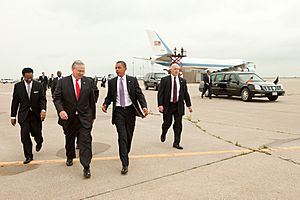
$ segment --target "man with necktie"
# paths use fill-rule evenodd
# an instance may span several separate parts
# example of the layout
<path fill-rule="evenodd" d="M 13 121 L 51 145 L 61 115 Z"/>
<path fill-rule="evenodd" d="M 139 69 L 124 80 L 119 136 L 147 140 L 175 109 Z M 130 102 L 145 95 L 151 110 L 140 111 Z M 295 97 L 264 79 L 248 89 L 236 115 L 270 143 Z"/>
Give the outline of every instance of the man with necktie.
<path fill-rule="evenodd" d="M 128 171 L 129 161 L 128 155 L 130 151 L 135 126 L 136 116 L 139 116 L 143 118 L 147 116 L 148 112 L 146 100 L 144 96 L 136 78 L 125 74 L 127 69 L 125 61 L 118 61 L 115 66 L 117 77 L 113 78 L 108 81 L 108 90 L 107 95 L 102 106 L 102 111 L 106 113 L 109 105 L 113 102 L 112 115 L 112 124 L 115 124 L 118 133 L 119 155 L 120 159 L 122 163 L 122 167 L 121 174 L 126 175 Z M 139 110 L 141 105 L 142 110 L 143 111 Z"/>
<path fill-rule="evenodd" d="M 11 105 L 11 123 L 14 127 L 16 124 L 16 116 L 18 111 L 18 122 L 21 128 L 21 141 L 23 145 L 23 149 L 25 158 L 24 164 L 30 163 L 33 159 L 32 146 L 32 142 L 30 136 L 34 137 L 36 144 L 36 151 L 38 152 L 41 150 L 43 141 L 42 132 L 42 123 L 46 116 L 46 99 L 44 89 L 41 83 L 37 81 L 33 80 L 33 70 L 30 68 L 25 68 L 22 70 L 23 80 L 19 82 L 14 85 L 13 97 Z"/>
<path fill-rule="evenodd" d="M 191 102 L 187 87 L 186 80 L 178 76 L 180 71 L 180 66 L 175 63 L 170 66 L 170 75 L 162 78 L 160 84 L 157 95 L 159 112 L 163 113 L 163 122 L 162 127 L 161 142 L 164 142 L 166 138 L 166 135 L 172 123 L 172 117 L 174 117 L 173 132 L 174 130 L 174 138 L 173 147 L 181 150 L 183 148 L 180 144 L 182 128 L 182 117 L 184 114 L 184 103 L 188 108 L 189 112 L 192 112 Z"/>
<path fill-rule="evenodd" d="M 65 146 L 67 159 L 66 164 L 68 166 L 73 166 L 73 160 L 76 156 L 75 151 L 75 138 L 78 137 L 79 145 L 79 152 L 80 162 L 83 167 L 83 176 L 88 179 L 91 175 L 90 168 L 90 164 L 92 157 L 92 139 L 91 132 L 93 123 L 96 116 L 96 106 L 94 92 L 94 88 L 95 86 L 93 82 L 90 78 L 84 76 L 85 72 L 85 66 L 83 62 L 77 59 L 72 65 L 72 74 L 59 80 L 53 95 L 53 100 L 59 116 L 58 122 L 63 128 L 65 136 Z"/>

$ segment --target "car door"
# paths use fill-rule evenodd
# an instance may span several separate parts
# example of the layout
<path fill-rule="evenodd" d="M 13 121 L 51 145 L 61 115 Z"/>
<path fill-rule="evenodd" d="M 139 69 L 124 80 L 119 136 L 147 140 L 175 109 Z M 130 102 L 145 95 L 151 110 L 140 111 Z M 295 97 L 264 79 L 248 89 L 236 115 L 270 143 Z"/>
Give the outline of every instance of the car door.
<path fill-rule="evenodd" d="M 215 82 L 212 83 L 212 88 L 213 94 L 219 95 L 223 94 L 222 90 L 221 86 L 222 87 L 223 74 L 216 74 Z"/>
<path fill-rule="evenodd" d="M 229 95 L 235 96 L 239 96 L 240 94 L 240 86 L 239 86 L 240 84 L 236 74 L 231 74 L 229 78 L 228 84 L 228 88 L 227 89 L 229 93 Z"/>

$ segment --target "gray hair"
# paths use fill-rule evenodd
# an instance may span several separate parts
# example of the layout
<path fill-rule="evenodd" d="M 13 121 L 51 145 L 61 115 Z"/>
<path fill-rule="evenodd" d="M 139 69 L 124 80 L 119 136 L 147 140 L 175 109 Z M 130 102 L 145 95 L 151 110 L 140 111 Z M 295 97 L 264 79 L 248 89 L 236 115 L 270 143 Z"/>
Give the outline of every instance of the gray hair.
<path fill-rule="evenodd" d="M 80 60 L 75 60 L 72 65 L 72 71 L 74 69 L 76 65 L 86 65 Z"/>
<path fill-rule="evenodd" d="M 179 67 L 180 68 L 179 64 L 175 63 L 173 63 L 170 67 L 170 68 Z"/>

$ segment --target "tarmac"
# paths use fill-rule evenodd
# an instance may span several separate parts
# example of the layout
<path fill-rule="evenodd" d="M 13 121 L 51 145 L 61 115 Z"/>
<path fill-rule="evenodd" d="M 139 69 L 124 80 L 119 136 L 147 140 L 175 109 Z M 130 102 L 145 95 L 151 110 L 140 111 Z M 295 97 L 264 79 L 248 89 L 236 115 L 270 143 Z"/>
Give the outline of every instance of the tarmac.
<path fill-rule="evenodd" d="M 34 161 L 27 165 L 23 164 L 24 157 L 20 137 L 20 126 L 13 127 L 10 123 L 10 108 L 13 84 L 0 84 L 0 130 L 1 135 L 0 148 L 0 184 L 1 192 L 0 199 L 126 199 L 141 200 L 139 199 L 208 200 L 272 199 L 295 200 L 300 199 L 300 79 L 293 78 L 279 80 L 284 86 L 287 95 L 278 98 L 276 102 L 271 102 L 266 99 L 255 99 L 251 102 L 243 102 L 240 97 L 217 97 L 201 99 L 197 84 L 188 84 L 194 112 L 190 115 L 187 110 L 183 122 L 182 145 L 185 149 L 179 150 L 172 148 L 173 138 L 173 130 L 169 130 L 165 143 L 160 142 L 162 115 L 158 112 L 156 100 L 157 91 L 151 90 L 143 90 L 147 100 L 151 114 L 144 119 L 137 119 L 130 157 L 129 173 L 125 176 L 120 174 L 121 164 L 118 155 L 117 133 L 115 127 L 111 123 L 111 108 L 106 115 L 101 110 L 101 105 L 106 95 L 107 88 L 100 88 L 100 96 L 97 105 L 97 115 L 92 132 L 93 138 L 93 159 L 91 165 L 91 179 L 84 179 L 82 173 L 82 167 L 77 158 L 72 167 L 67 167 L 65 163 L 64 136 L 61 128 L 57 123 L 57 115 L 50 94 L 50 90 L 47 91 L 47 116 L 43 126 L 44 143 L 41 152 L 34 152 Z"/>

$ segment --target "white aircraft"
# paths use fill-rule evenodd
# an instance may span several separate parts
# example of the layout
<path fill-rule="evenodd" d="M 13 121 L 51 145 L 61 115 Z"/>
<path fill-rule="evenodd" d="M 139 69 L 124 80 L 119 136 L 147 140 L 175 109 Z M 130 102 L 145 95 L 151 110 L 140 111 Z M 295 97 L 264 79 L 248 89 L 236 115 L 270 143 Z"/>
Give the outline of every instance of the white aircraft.
<path fill-rule="evenodd" d="M 204 70 L 208 69 L 212 71 L 223 70 L 242 70 L 246 69 L 248 71 L 255 71 L 255 66 L 253 62 L 249 62 L 241 59 L 209 59 L 195 58 L 183 57 L 180 61 L 182 67 L 188 67 L 200 69 L 204 69 Z M 155 31 L 147 30 L 147 32 L 151 46 L 156 55 L 152 56 L 149 58 L 143 58 L 133 57 L 139 59 L 149 60 L 152 64 L 156 63 L 162 65 L 166 67 L 170 66 L 172 62 L 172 55 L 177 53 L 173 52 Z"/>

